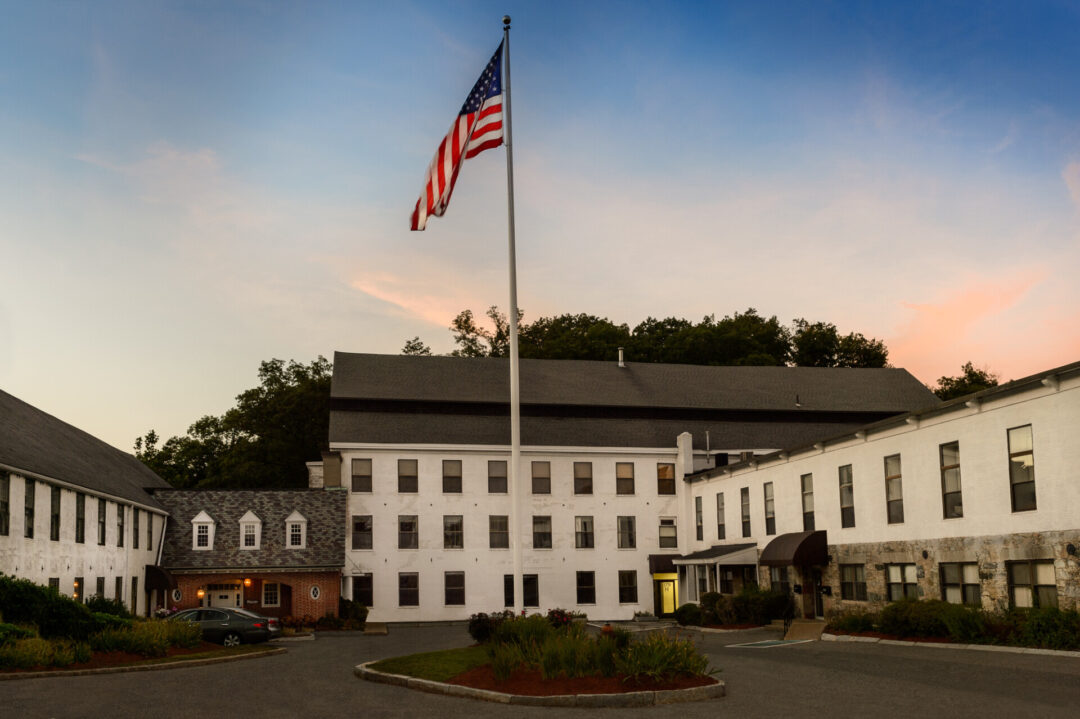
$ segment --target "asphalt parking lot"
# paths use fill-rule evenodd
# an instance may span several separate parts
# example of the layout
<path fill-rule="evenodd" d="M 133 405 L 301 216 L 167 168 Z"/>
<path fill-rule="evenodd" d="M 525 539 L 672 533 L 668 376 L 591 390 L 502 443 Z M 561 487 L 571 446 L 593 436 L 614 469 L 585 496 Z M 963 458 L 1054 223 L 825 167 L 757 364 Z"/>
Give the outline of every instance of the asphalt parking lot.
<path fill-rule="evenodd" d="M 618 712 L 620 717 L 652 716 L 713 717 L 722 712 L 739 717 L 779 717 L 795 715 L 960 717 L 1075 717 L 1080 715 L 1080 658 L 870 644 L 814 642 L 761 649 L 728 646 L 777 636 L 768 629 L 694 637 L 728 686 L 728 696 L 716 701 L 633 710 L 576 710 L 515 707 L 426 694 L 356 679 L 351 672 L 355 664 L 377 658 L 464 645 L 470 641 L 463 627 L 392 628 L 388 636 L 324 635 L 314 641 L 289 643 L 287 654 L 240 662 L 160 671 L 0 682 L 0 714 L 6 717 L 185 717 L 256 715 L 260 717 L 454 717 L 476 715 L 499 717 L 582 716 L 605 711 Z"/>

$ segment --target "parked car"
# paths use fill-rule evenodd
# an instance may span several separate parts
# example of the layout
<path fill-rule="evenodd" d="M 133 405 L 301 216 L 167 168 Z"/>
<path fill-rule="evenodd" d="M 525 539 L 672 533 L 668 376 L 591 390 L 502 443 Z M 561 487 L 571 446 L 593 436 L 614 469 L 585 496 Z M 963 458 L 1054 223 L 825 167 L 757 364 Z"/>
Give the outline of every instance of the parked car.
<path fill-rule="evenodd" d="M 272 637 L 268 619 L 245 610 L 215 607 L 184 610 L 172 616 L 171 620 L 192 622 L 201 626 L 204 640 L 221 643 L 228 648 L 243 643 L 253 643 L 267 640 Z"/>
<path fill-rule="evenodd" d="M 263 616 L 249 610 L 241 609 L 234 610 L 246 616 L 266 621 L 268 629 L 270 630 L 270 638 L 274 639 L 282 635 L 282 627 L 278 618 L 274 617 Z"/>

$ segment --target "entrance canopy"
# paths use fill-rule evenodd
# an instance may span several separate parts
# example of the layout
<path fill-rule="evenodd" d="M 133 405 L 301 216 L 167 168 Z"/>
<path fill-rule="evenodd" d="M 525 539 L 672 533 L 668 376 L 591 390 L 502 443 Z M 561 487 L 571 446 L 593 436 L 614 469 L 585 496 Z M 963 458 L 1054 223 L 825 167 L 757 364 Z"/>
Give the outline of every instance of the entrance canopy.
<path fill-rule="evenodd" d="M 756 543 L 743 543 L 745 544 L 718 545 L 683 556 L 673 558 L 673 564 L 680 566 L 691 565 L 755 565 L 758 561 Z"/>
<path fill-rule="evenodd" d="M 165 591 L 177 588 L 177 583 L 175 577 L 163 566 L 147 564 L 145 568 L 145 585 L 147 590 L 158 590 Z"/>
<path fill-rule="evenodd" d="M 827 564 L 827 535 L 825 530 L 783 534 L 778 536 L 769 543 L 762 552 L 759 563 L 764 566 L 782 567 L 795 565 L 802 566 L 822 566 Z"/>

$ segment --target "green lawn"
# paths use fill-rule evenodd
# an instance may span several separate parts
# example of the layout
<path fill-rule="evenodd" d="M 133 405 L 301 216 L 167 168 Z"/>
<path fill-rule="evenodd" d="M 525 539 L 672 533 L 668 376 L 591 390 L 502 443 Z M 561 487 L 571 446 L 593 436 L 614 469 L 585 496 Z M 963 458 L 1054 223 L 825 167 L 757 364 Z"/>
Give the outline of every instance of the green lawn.
<path fill-rule="evenodd" d="M 436 681 L 445 681 L 461 673 L 481 665 L 489 663 L 490 659 L 485 648 L 480 645 L 462 648 L 416 654 L 386 659 L 371 665 L 372 669 L 383 672 L 404 675 Z"/>

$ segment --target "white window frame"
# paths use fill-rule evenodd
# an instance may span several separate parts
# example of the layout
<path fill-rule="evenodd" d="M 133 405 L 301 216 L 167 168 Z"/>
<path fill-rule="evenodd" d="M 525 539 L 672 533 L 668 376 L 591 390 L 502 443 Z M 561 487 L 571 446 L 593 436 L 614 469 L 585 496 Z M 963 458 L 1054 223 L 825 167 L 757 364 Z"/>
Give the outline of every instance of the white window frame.
<path fill-rule="evenodd" d="M 250 510 L 239 520 L 240 533 L 239 550 L 257 550 L 261 548 L 261 519 Z M 246 537 L 246 532 L 250 528 L 254 531 L 254 546 L 247 546 L 245 541 Z"/>
<path fill-rule="evenodd" d="M 307 519 L 297 511 L 293 511 L 285 520 L 285 545 L 287 549 L 306 549 L 306 539 Z M 300 534 L 300 544 L 292 544 L 292 527 L 299 524 Z"/>
<path fill-rule="evenodd" d="M 200 511 L 195 517 L 191 519 L 192 531 L 192 549 L 196 551 L 212 551 L 214 547 L 216 521 L 204 511 Z M 200 528 L 206 528 L 206 532 L 208 541 L 206 546 L 199 546 L 198 541 Z"/>
<path fill-rule="evenodd" d="M 280 607 L 281 591 L 280 584 L 277 582 L 264 582 L 262 586 L 262 596 L 261 598 L 262 606 L 267 607 Z M 267 602 L 267 587 L 274 587 L 276 601 L 272 603 Z"/>

